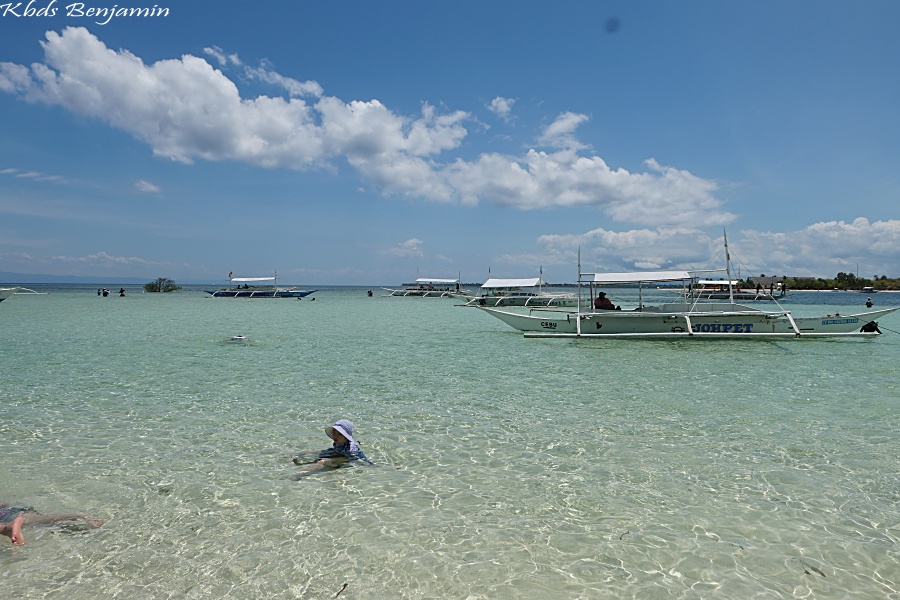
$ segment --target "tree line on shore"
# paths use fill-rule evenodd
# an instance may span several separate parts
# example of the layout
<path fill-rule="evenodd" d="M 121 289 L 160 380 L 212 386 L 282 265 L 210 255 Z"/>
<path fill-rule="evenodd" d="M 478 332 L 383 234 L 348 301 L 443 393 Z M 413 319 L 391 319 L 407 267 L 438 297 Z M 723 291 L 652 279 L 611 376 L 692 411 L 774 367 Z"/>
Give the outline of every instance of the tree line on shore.
<path fill-rule="evenodd" d="M 900 290 L 900 278 L 889 278 L 885 275 L 876 275 L 871 278 L 858 277 L 851 273 L 840 272 L 832 279 L 805 277 L 793 277 L 783 276 L 778 278 L 788 289 L 799 290 L 839 290 L 854 291 L 869 287 L 877 291 Z M 748 278 L 747 287 L 751 287 L 750 280 L 755 278 Z"/>

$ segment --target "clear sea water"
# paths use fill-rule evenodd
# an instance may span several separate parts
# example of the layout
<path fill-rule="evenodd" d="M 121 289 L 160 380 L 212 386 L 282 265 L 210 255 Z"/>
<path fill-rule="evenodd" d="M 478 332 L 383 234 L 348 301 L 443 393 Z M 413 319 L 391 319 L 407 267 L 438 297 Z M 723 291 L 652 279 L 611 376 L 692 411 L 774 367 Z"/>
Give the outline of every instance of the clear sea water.
<path fill-rule="evenodd" d="M 107 521 L 99 530 L 59 525 L 25 527 L 26 545 L 16 548 L 0 537 L 1 596 L 31 598 L 336 598 L 574 599 L 579 598 L 900 598 L 900 313 L 881 320 L 883 335 L 873 340 L 538 340 L 525 338 L 489 315 L 439 299 L 367 297 L 363 288 L 324 288 L 312 300 L 213 300 L 196 287 L 171 294 L 145 294 L 130 286 L 126 297 L 97 298 L 95 286 L 30 286 L 49 295 L 16 296 L 0 304 L 0 440 L 0 502 L 33 506 L 41 512 L 85 512 Z M 291 452 L 330 446 L 322 429 L 341 417 L 353 420 L 364 451 L 378 466 L 354 466 L 295 481 Z M 865 297 L 854 293 L 795 293 L 786 304 L 800 314 L 860 311 Z M 900 293 L 873 296 L 877 306 L 900 303 Z M 613 293 L 616 303 L 628 303 L 635 290 Z M 238 333 L 254 342 L 237 345 L 222 342 Z"/>

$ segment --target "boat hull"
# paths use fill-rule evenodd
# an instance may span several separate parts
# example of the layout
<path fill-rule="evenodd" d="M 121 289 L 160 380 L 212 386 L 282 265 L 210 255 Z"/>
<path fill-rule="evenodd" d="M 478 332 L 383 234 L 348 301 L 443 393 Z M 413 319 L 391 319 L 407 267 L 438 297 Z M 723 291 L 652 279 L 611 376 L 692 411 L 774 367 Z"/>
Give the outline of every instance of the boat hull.
<path fill-rule="evenodd" d="M 237 289 L 222 289 L 213 291 L 208 290 L 206 291 L 211 297 L 222 298 L 302 298 L 310 295 L 318 290 L 279 290 L 275 291 L 271 290 Z"/>
<path fill-rule="evenodd" d="M 486 296 L 468 297 L 467 305 L 483 307 L 577 307 L 578 303 L 577 297 L 560 295 L 556 296 L 530 294 L 512 294 L 503 296 Z"/>
<path fill-rule="evenodd" d="M 581 313 L 561 313 L 541 315 L 530 315 L 489 308 L 481 309 L 530 337 L 747 337 L 820 337 L 843 336 L 872 336 L 880 334 L 876 326 L 870 325 L 880 318 L 898 309 L 894 308 L 850 315 L 830 315 L 802 318 L 793 317 L 787 312 L 772 312 L 740 309 L 740 305 L 725 305 L 733 310 L 710 310 L 691 312 L 665 310 L 665 305 L 651 311 L 613 311 Z"/>
<path fill-rule="evenodd" d="M 386 291 L 390 293 L 385 296 L 396 297 L 412 297 L 435 298 L 455 298 L 464 300 L 466 299 L 463 293 L 455 290 L 439 289 L 398 289 L 382 288 Z"/>

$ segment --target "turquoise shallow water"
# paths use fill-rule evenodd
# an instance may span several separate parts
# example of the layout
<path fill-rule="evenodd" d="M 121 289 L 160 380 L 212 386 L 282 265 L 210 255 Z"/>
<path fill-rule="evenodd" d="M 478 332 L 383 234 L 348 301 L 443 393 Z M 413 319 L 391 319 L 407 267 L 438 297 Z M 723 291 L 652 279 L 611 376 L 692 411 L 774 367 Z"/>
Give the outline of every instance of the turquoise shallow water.
<path fill-rule="evenodd" d="M 486 314 L 437 299 L 367 297 L 361 289 L 322 289 L 314 301 L 211 299 L 198 290 L 98 298 L 95 288 L 66 287 L 44 296 L 16 296 L 0 304 L 1 502 L 33 505 L 42 512 L 85 511 L 107 521 L 99 530 L 44 525 L 26 528 L 26 546 L 0 543 L 0 568 L 7 588 L 25 598 L 308 598 L 392 598 L 900 598 L 900 392 L 900 314 L 882 320 L 884 335 L 874 340 L 742 341 L 528 340 Z M 329 445 L 322 428 L 340 417 L 353 419 L 364 451 L 376 462 L 291 482 L 290 452 Z M 799 314 L 859 310 L 864 299 L 856 294 L 796 294 L 788 304 Z M 900 303 L 900 295 L 878 294 L 876 305 Z M 252 344 L 224 344 L 225 337 L 246 334 Z"/>

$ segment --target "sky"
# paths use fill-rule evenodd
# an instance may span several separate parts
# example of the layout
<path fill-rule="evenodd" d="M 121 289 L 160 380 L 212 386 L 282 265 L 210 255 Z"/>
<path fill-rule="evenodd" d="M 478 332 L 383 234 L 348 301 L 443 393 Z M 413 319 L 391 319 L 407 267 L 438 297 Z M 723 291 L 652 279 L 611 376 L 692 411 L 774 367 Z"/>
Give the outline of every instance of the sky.
<path fill-rule="evenodd" d="M 284 284 L 394 285 L 425 276 L 479 282 L 491 277 L 543 277 L 548 283 L 573 282 L 583 272 L 719 268 L 724 232 L 739 274 L 832 277 L 841 272 L 900 277 L 900 35 L 900 2 L 887 1 L 691 1 L 379 0 L 249 2 L 184 0 L 64 3 L 38 0 L 0 4 L 0 273 L 70 275 L 88 282 L 100 277 L 170 278 L 184 283 L 277 275 Z M 153 11 L 150 15 L 107 14 L 112 7 Z"/>

